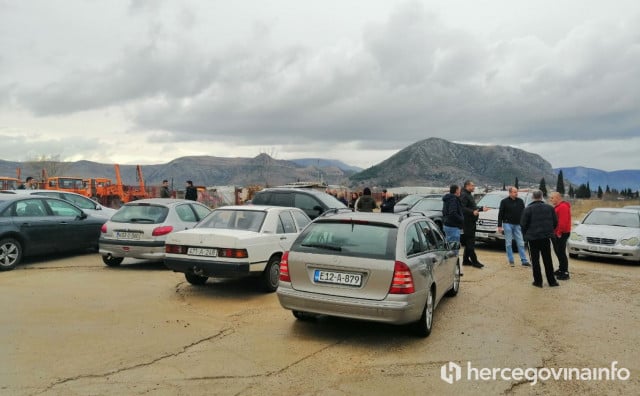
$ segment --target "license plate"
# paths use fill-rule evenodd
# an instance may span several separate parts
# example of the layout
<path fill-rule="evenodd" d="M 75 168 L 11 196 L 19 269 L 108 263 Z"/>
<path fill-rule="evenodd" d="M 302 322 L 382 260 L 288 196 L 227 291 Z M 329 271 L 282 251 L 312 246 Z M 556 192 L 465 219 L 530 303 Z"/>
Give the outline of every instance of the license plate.
<path fill-rule="evenodd" d="M 588 250 L 596 252 L 609 253 L 613 252 L 611 247 L 601 246 L 590 246 L 589 245 Z"/>
<path fill-rule="evenodd" d="M 315 270 L 314 275 L 314 281 L 318 283 L 326 283 L 346 285 L 353 286 L 360 286 L 362 282 L 362 274 L 347 273 L 341 272 L 327 271 L 319 270 Z"/>
<path fill-rule="evenodd" d="M 142 233 L 138 232 L 134 232 L 116 231 L 114 236 L 118 239 L 131 240 L 140 240 L 141 238 Z"/>
<path fill-rule="evenodd" d="M 187 255 L 202 256 L 213 257 L 217 257 L 217 249 L 213 248 L 207 248 L 190 247 L 187 251 Z"/>

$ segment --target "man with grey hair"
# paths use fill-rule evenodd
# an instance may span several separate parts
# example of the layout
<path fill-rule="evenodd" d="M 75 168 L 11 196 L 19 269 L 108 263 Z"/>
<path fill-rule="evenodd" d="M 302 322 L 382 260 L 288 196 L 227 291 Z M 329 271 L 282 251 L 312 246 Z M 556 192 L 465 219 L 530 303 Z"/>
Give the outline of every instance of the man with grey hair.
<path fill-rule="evenodd" d="M 550 241 L 554 236 L 554 231 L 558 223 L 558 220 L 554 208 L 542 201 L 543 193 L 539 190 L 534 190 L 532 194 L 533 201 L 524 209 L 521 221 L 521 226 L 524 238 L 529 244 L 530 255 L 534 280 L 532 284 L 537 287 L 543 288 L 543 283 L 540 265 L 540 254 L 542 257 L 546 276 L 549 286 L 559 286 L 554 275 Z"/>
<path fill-rule="evenodd" d="M 508 197 L 504 198 L 500 203 L 498 215 L 498 232 L 503 233 L 505 241 L 505 247 L 509 264 L 513 267 L 515 265 L 512 244 L 515 237 L 516 243 L 522 266 L 530 266 L 526 256 L 523 238 L 520 223 L 525 206 L 524 201 L 518 197 L 518 188 L 512 186 L 508 189 L 509 193 Z"/>

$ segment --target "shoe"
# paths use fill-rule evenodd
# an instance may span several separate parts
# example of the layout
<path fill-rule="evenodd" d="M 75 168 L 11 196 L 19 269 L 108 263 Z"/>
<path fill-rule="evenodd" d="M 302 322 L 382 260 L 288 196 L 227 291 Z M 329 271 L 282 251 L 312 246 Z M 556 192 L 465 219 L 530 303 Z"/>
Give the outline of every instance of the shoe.
<path fill-rule="evenodd" d="M 509 265 L 512 267 L 516 266 L 515 265 L 515 263 L 513 262 L 509 262 Z"/>
<path fill-rule="evenodd" d="M 536 283 L 535 281 L 531 284 L 534 286 L 539 288 L 543 288 L 543 285 L 540 283 Z"/>
<path fill-rule="evenodd" d="M 522 265 L 524 267 L 529 267 L 532 265 L 528 262 L 523 262 Z"/>
<path fill-rule="evenodd" d="M 562 272 L 556 275 L 556 279 L 561 280 L 569 280 L 570 278 L 570 276 L 568 272 Z"/>
<path fill-rule="evenodd" d="M 471 265 L 476 268 L 483 268 L 484 266 L 483 264 L 479 262 L 474 262 L 476 263 L 472 263 Z"/>
<path fill-rule="evenodd" d="M 559 269 L 555 271 L 554 274 L 556 276 L 563 274 L 561 273 L 563 272 Z"/>
<path fill-rule="evenodd" d="M 462 265 L 465 266 L 470 266 L 474 265 L 472 263 L 467 261 L 463 261 Z"/>
<path fill-rule="evenodd" d="M 560 286 L 559 283 L 555 282 L 554 283 L 550 283 L 549 286 L 551 287 L 555 287 Z"/>

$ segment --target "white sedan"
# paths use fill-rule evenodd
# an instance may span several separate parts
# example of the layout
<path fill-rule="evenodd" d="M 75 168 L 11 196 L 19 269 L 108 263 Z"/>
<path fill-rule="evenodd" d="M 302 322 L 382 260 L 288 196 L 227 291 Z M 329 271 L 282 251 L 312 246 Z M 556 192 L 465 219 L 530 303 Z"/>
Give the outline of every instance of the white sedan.
<path fill-rule="evenodd" d="M 195 285 L 203 285 L 209 277 L 234 278 L 250 276 L 261 276 L 263 289 L 268 292 L 276 291 L 279 283 L 279 266 L 282 255 L 291 245 L 298 235 L 312 220 L 299 208 L 253 205 L 249 206 L 227 206 L 216 209 L 198 224 L 195 228 L 167 235 L 165 250 L 165 265 L 176 272 L 183 272 L 188 282 Z"/>

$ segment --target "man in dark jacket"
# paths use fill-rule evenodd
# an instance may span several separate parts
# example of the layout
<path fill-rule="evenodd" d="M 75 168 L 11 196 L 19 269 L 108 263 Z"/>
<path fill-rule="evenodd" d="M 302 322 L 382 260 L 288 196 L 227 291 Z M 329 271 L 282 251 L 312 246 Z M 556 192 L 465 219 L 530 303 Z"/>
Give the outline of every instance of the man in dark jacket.
<path fill-rule="evenodd" d="M 461 230 L 463 227 L 464 220 L 462 208 L 459 198 L 461 191 L 460 187 L 454 184 L 450 186 L 450 191 L 442 197 L 443 203 L 443 228 L 448 242 L 456 242 L 460 243 Z M 456 256 L 458 256 L 458 252 L 456 249 Z M 460 274 L 462 276 L 462 270 Z"/>
<path fill-rule="evenodd" d="M 355 210 L 361 212 L 373 212 L 374 209 L 377 209 L 377 205 L 374 199 L 371 194 L 371 190 L 366 186 L 363 191 L 363 195 L 356 201 Z"/>
<path fill-rule="evenodd" d="M 512 245 L 514 237 L 515 239 L 522 266 L 530 266 L 526 257 L 523 237 L 520 223 L 525 206 L 524 201 L 518 197 L 518 189 L 515 187 L 509 187 L 509 196 L 503 199 L 500 203 L 498 217 L 498 225 L 497 230 L 504 233 L 505 245 L 508 261 L 511 266 L 515 266 Z"/>
<path fill-rule="evenodd" d="M 394 211 L 394 207 L 396 202 L 393 193 L 387 192 L 387 190 L 383 188 L 382 193 L 383 195 L 381 204 L 380 206 L 381 212 L 393 213 Z"/>
<path fill-rule="evenodd" d="M 475 251 L 475 242 L 476 222 L 480 211 L 486 211 L 490 209 L 486 207 L 479 208 L 476 204 L 473 194 L 475 190 L 475 185 L 472 181 L 468 180 L 464 182 L 464 187 L 461 193 L 460 198 L 462 206 L 464 220 L 463 225 L 463 238 L 465 245 L 463 256 L 463 265 L 470 265 L 477 268 L 481 268 L 485 266 L 478 261 Z"/>
<path fill-rule="evenodd" d="M 168 180 L 164 179 L 166 180 L 163 180 L 161 189 L 160 190 L 160 197 L 163 198 L 171 198 L 171 193 Z"/>
<path fill-rule="evenodd" d="M 195 201 L 197 201 L 197 189 L 193 186 L 193 182 L 189 179 L 186 183 L 185 199 Z"/>
<path fill-rule="evenodd" d="M 533 201 L 524 210 L 521 222 L 522 231 L 524 235 L 524 239 L 529 243 L 529 247 L 534 280 L 533 285 L 541 288 L 543 283 L 540 265 L 540 254 L 542 258 L 545 268 L 545 273 L 549 286 L 559 286 L 554 276 L 551 250 L 550 239 L 554 237 L 554 231 L 557 226 L 558 220 L 554 208 L 542 201 L 543 193 L 539 190 L 535 190 L 532 194 Z"/>

